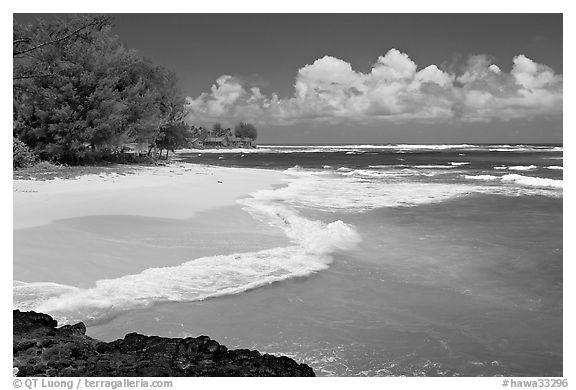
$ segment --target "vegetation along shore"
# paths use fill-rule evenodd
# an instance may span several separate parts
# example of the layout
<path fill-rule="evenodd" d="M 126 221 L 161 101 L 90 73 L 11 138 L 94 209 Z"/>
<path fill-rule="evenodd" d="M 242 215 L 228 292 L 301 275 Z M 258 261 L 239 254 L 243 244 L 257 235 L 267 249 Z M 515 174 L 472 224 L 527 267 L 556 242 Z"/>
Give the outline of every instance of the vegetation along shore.
<path fill-rule="evenodd" d="M 113 18 L 106 15 L 77 16 L 56 17 L 33 24 L 14 23 L 13 50 L 13 169 L 28 168 L 39 163 L 74 165 L 104 165 L 108 163 L 153 163 L 178 148 L 253 147 L 258 132 L 253 124 L 241 122 L 230 128 L 224 128 L 220 123 L 198 126 L 188 121 L 184 97 L 179 89 L 176 75 L 171 71 L 150 61 L 124 45 L 119 37 L 112 33 Z"/>

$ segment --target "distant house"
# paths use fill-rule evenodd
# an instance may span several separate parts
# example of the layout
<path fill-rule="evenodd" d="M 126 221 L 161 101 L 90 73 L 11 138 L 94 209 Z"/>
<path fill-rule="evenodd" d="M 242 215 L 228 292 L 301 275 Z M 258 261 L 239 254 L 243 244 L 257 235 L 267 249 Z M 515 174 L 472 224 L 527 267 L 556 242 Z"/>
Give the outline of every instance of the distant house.
<path fill-rule="evenodd" d="M 227 147 L 229 146 L 229 142 L 228 137 L 224 136 L 220 136 L 222 137 L 207 137 L 204 141 L 204 146 L 207 147 L 216 147 L 214 148 L 223 147 Z"/>
<path fill-rule="evenodd" d="M 226 133 L 215 136 L 214 132 L 209 131 L 203 132 L 197 137 L 190 140 L 189 144 L 191 148 L 196 148 L 200 149 L 205 148 L 249 148 L 254 147 L 254 141 L 247 137 L 236 137 L 233 133 L 231 129 L 227 129 Z"/>
<path fill-rule="evenodd" d="M 231 143 L 233 147 L 242 148 L 249 147 L 253 147 L 253 141 L 251 138 L 247 137 L 235 137 L 234 135 L 232 139 L 231 137 Z"/>
<path fill-rule="evenodd" d="M 142 143 L 127 143 L 129 144 L 124 144 L 122 147 L 122 152 L 126 154 L 138 155 L 139 156 L 146 155 L 148 152 L 148 144 Z"/>
<path fill-rule="evenodd" d="M 190 140 L 190 146 L 193 148 L 202 148 L 204 145 L 204 141 L 200 138 L 194 138 Z"/>

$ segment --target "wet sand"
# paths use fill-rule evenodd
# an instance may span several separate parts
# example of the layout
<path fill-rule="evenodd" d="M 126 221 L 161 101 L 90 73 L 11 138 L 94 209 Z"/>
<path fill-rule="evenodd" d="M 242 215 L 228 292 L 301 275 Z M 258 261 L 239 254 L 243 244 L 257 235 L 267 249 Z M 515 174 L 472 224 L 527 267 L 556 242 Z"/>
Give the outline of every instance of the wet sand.
<path fill-rule="evenodd" d="M 253 220 L 235 201 L 253 191 L 280 183 L 284 175 L 273 171 L 211 167 L 179 164 L 175 166 L 144 169 L 133 175 L 87 175 L 75 180 L 32 181 L 26 180 L 14 180 L 14 279 L 26 282 L 52 282 L 81 287 L 90 287 L 98 280 L 138 273 L 148 268 L 175 265 L 198 257 L 226 253 L 227 247 L 233 252 L 234 243 L 249 249 L 262 249 L 263 244 L 252 247 L 246 243 L 255 241 L 242 239 L 258 231 L 270 231 L 269 227 Z M 271 232 L 277 241 L 285 239 L 278 233 Z"/>

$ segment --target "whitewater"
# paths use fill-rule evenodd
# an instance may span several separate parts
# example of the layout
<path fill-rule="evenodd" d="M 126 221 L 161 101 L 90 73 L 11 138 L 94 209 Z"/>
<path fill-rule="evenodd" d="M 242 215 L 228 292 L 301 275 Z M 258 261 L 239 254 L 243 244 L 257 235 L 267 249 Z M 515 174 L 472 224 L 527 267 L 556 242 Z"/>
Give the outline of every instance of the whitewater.
<path fill-rule="evenodd" d="M 328 223 L 306 219 L 290 208 L 269 201 L 271 191 L 258 191 L 249 198 L 238 201 L 247 212 L 272 227 L 280 229 L 294 245 L 253 252 L 197 258 L 186 262 L 178 266 L 150 268 L 138 274 L 128 275 L 114 279 L 98 280 L 95 287 L 86 289 L 49 282 L 30 283 L 15 281 L 13 288 L 15 308 L 51 313 L 60 323 L 72 323 L 80 321 L 101 321 L 121 312 L 163 302 L 184 302 L 197 301 L 220 296 L 240 293 L 255 288 L 294 277 L 305 277 L 327 268 L 332 261 L 331 255 L 334 251 L 351 249 L 362 240 L 353 227 L 340 221 Z"/>

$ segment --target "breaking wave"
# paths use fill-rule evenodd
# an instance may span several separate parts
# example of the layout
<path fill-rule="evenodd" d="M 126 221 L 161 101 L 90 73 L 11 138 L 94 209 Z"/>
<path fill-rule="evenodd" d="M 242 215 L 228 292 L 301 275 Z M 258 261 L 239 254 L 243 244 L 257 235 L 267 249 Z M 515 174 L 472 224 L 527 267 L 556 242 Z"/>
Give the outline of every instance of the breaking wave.
<path fill-rule="evenodd" d="M 423 169 L 403 168 L 399 166 L 371 166 L 378 169 L 351 169 L 344 167 L 331 171 L 324 170 L 318 171 L 303 169 L 297 166 L 284 171 L 292 176 L 287 186 L 273 191 L 263 191 L 261 196 L 267 196 L 271 200 L 298 207 L 306 207 L 331 212 L 361 212 L 384 207 L 408 207 L 441 202 L 474 194 L 495 194 L 507 196 L 538 195 L 553 197 L 561 196 L 562 180 L 539 178 L 510 174 L 500 176 L 485 174 L 474 175 L 455 170 L 447 170 L 451 176 L 436 175 Z M 460 180 L 456 180 L 457 176 L 465 179 L 470 183 Z"/>
<path fill-rule="evenodd" d="M 492 180 L 496 180 L 500 179 L 500 177 L 491 175 L 464 175 L 465 180 L 466 179 L 473 180 L 486 180 L 490 181 Z"/>
<path fill-rule="evenodd" d="M 529 165 L 527 166 L 510 166 L 509 165 L 508 170 L 525 171 L 533 170 L 537 169 L 537 166 L 535 165 Z"/>
<path fill-rule="evenodd" d="M 508 174 L 501 176 L 487 175 L 464 175 L 464 178 L 468 180 L 487 181 L 499 181 L 505 184 L 514 184 L 520 186 L 520 189 L 524 187 L 531 189 L 545 189 L 545 191 L 539 193 L 532 191 L 524 192 L 525 195 L 536 194 L 557 197 L 560 193 L 547 191 L 548 189 L 561 190 L 563 187 L 563 181 L 554 179 L 526 176 L 515 174 Z M 512 195 L 518 194 L 518 191 L 509 193 Z M 498 190 L 493 192 L 498 193 Z"/>
<path fill-rule="evenodd" d="M 513 182 L 524 186 L 537 187 L 546 187 L 562 189 L 563 187 L 563 181 L 554 179 L 535 177 L 526 176 L 515 174 L 507 174 L 502 177 L 502 182 Z"/>
<path fill-rule="evenodd" d="M 462 144 L 364 144 L 358 145 L 354 144 L 344 145 L 267 145 L 263 144 L 251 149 L 239 148 L 194 149 L 180 149 L 177 154 L 186 153 L 227 154 L 244 153 L 242 154 L 260 153 L 323 153 L 346 152 L 350 154 L 358 154 L 369 151 L 389 151 L 398 153 L 436 151 L 454 151 L 458 150 L 467 151 L 512 152 L 562 152 L 564 147 L 558 146 L 530 145 L 484 145 Z"/>
<path fill-rule="evenodd" d="M 236 294 L 275 282 L 297 277 L 305 277 L 329 267 L 334 251 L 353 249 L 361 239 L 353 227 L 341 221 L 327 223 L 308 219 L 286 206 L 269 201 L 268 196 L 256 191 L 250 198 L 239 201 L 250 214 L 283 231 L 292 245 L 253 252 L 204 257 L 188 261 L 178 266 L 150 268 L 138 274 L 128 275 L 118 278 L 97 281 L 95 287 L 85 289 L 53 283 L 36 283 L 14 282 L 14 307 L 26 310 L 35 310 L 51 314 L 61 322 L 105 320 L 122 311 L 148 306 L 154 303 L 175 301 L 179 302 L 196 301 L 226 295 Z"/>

